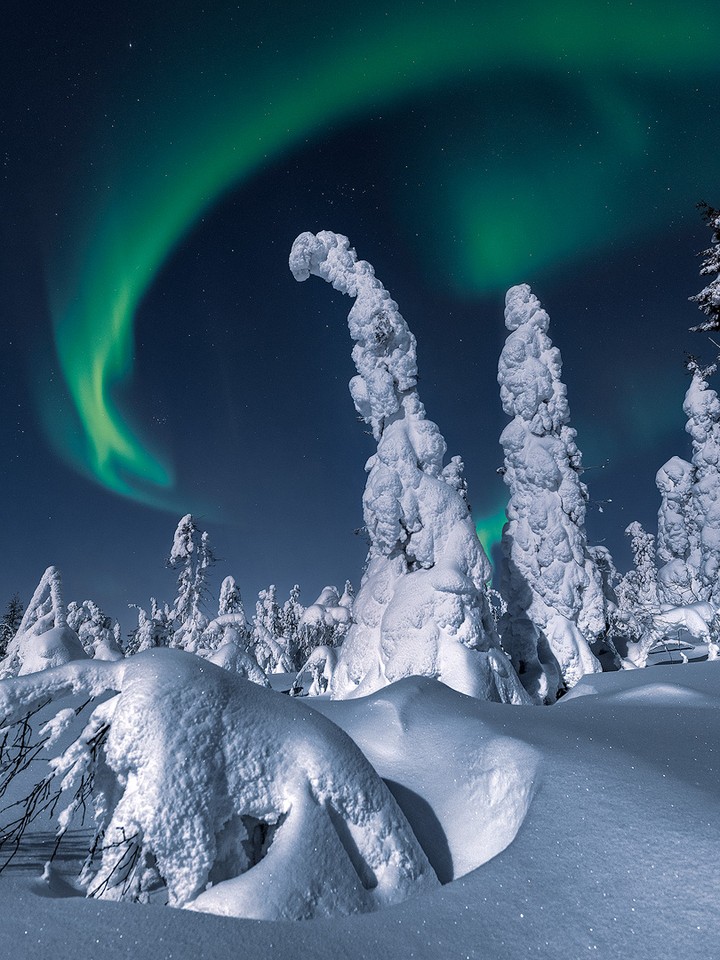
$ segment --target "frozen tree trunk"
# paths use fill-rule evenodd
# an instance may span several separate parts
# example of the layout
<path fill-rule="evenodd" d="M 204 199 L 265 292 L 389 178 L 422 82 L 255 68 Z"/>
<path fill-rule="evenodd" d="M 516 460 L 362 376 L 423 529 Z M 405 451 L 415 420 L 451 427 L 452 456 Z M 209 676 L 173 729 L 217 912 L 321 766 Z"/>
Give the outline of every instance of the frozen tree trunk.
<path fill-rule="evenodd" d="M 502 640 L 528 692 L 537 700 L 553 701 L 560 687 L 573 685 L 586 673 L 600 672 L 601 666 L 589 647 L 606 629 L 602 578 L 588 550 L 584 528 L 587 492 L 580 479 L 581 457 L 570 425 L 565 383 L 561 382 L 561 355 L 548 336 L 549 317 L 527 285 L 511 287 L 506 296 L 505 323 L 510 332 L 500 358 L 498 376 L 504 413 L 513 418 L 499 438 L 504 450 L 504 479 L 511 493 L 502 540 L 503 566 L 501 591 L 508 608 L 501 624 Z"/>
<path fill-rule="evenodd" d="M 367 262 L 358 260 L 346 237 L 327 232 L 299 235 L 292 248 L 289 267 L 298 281 L 315 274 L 357 300 L 347 317 L 358 375 L 350 381 L 350 390 L 357 412 L 370 427 L 379 446 L 365 467 L 369 473 L 363 500 L 364 518 L 371 544 L 366 569 L 353 609 L 354 621 L 339 652 L 329 687 L 333 699 L 365 695 L 407 675 L 433 676 L 462 692 L 485 699 L 525 701 L 525 694 L 498 642 L 484 587 L 490 575 L 488 562 L 478 540 L 464 491 L 461 460 L 455 458 L 443 468 L 446 445 L 437 425 L 428 420 L 417 390 L 416 342 L 399 310 Z"/>

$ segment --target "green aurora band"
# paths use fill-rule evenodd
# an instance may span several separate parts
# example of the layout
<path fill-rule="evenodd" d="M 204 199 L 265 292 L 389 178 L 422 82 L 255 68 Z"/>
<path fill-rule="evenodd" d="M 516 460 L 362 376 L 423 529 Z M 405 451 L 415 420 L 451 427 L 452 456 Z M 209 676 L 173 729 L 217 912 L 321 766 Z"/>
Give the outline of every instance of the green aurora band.
<path fill-rule="evenodd" d="M 489 165 L 484 145 L 505 121 L 501 113 L 493 119 L 492 102 L 508 71 L 546 78 L 582 101 L 597 129 L 601 152 L 633 166 L 639 179 L 648 165 L 648 136 L 639 129 L 633 99 L 625 89 L 638 74 L 648 85 L 665 83 L 669 70 L 677 81 L 716 74 L 720 11 L 716 4 L 703 5 L 703 18 L 682 3 L 668 4 L 659 17 L 654 3 L 642 2 L 621 9 L 597 0 L 579 5 L 557 2 L 490 6 L 471 2 L 394 5 L 387 14 L 380 6 L 327 29 L 335 8 L 321 4 L 301 14 L 260 8 L 252 15 L 267 20 L 239 47 L 216 26 L 203 63 L 192 64 L 193 32 L 187 24 L 187 49 L 172 53 L 159 77 L 130 77 L 117 109 L 115 130 L 98 132 L 97 153 L 89 142 L 88 174 L 63 217 L 63 244 L 49 270 L 49 295 L 59 364 L 70 402 L 59 408 L 56 397 L 47 398 L 42 412 L 47 433 L 68 461 L 114 493 L 173 510 L 173 470 L 143 439 L 122 408 L 133 369 L 133 327 L 136 310 L 173 248 L 211 204 L 270 161 L 322 134 L 329 124 L 360 119 L 379 107 L 392 110 L 411 98 L 430 96 L 453 84 L 482 84 L 487 99 L 464 131 L 469 157 L 436 198 L 439 236 L 447 229 L 461 235 L 460 255 L 447 281 L 471 296 L 516 280 L 535 249 L 537 266 L 566 262 L 610 241 L 622 230 L 603 198 L 622 200 L 613 184 L 614 170 L 580 155 L 567 127 L 552 143 L 553 122 L 536 137 L 537 119 L 504 134 L 521 142 L 511 156 Z M 488 533 L 487 551 L 502 525 L 498 514 L 480 524 Z M 570 189 L 578 203 L 561 203 Z M 567 177 L 557 178 L 558 165 L 567 167 Z M 518 215 L 507 215 L 515 202 Z"/>

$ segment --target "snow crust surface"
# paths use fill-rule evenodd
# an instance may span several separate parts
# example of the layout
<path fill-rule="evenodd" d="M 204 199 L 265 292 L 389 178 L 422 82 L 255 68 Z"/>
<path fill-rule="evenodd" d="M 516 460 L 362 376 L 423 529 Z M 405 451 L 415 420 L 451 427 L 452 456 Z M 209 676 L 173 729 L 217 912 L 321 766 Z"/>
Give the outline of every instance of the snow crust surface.
<path fill-rule="evenodd" d="M 147 906 L 87 900 L 69 895 L 70 887 L 51 872 L 40 880 L 49 843 L 41 833 L 23 849 L 23 861 L 0 875 L 4 914 L 0 932 L 0 954 L 23 959 L 49 955 L 64 960 L 78 957 L 224 960 L 241 954 L 254 960 L 301 955 L 328 960 L 368 960 L 382 956 L 419 960 L 518 960 L 524 956 L 651 960 L 669 956 L 706 960 L 716 956 L 720 927 L 715 906 L 720 869 L 720 821 L 718 817 L 718 763 L 715 732 L 720 708 L 718 666 L 712 663 L 587 675 L 554 707 L 522 710 L 467 698 L 431 681 L 409 679 L 362 700 L 303 703 L 297 709 L 323 711 L 355 738 L 383 773 L 441 874 L 460 878 L 385 910 L 300 923 L 257 922 Z M 484 822 L 496 818 L 493 803 L 518 810 L 519 827 L 512 842 L 476 870 L 463 855 L 463 838 L 471 849 Z M 492 768 L 515 770 L 530 799 L 523 811 L 513 798 L 515 789 L 494 790 Z M 39 674 L 19 681 L 40 691 Z M 84 670 L 113 668 L 90 661 Z"/>

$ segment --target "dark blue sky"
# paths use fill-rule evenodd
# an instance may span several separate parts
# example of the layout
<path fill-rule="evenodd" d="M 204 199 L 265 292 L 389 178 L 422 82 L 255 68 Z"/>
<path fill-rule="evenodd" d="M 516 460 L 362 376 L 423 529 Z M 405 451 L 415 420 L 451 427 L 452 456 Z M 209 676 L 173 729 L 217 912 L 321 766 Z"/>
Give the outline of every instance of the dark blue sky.
<path fill-rule="evenodd" d="M 126 603 L 173 598 L 173 575 L 164 566 L 176 520 L 186 510 L 200 514 L 220 558 L 215 586 L 232 572 L 249 603 L 271 581 L 284 593 L 297 580 L 308 603 L 327 582 L 358 581 L 366 548 L 360 535 L 363 464 L 374 448 L 357 419 L 346 387 L 353 370 L 345 318 L 351 304 L 317 280 L 296 285 L 286 266 L 291 242 L 303 229 L 344 232 L 390 290 L 418 339 L 421 397 L 455 453 L 463 455 L 476 518 L 497 514 L 505 498 L 497 438 L 505 423 L 494 375 L 505 335 L 501 307 L 506 286 L 529 281 L 550 314 L 590 487 L 589 534 L 628 565 L 623 529 L 634 518 L 653 528 L 658 501 L 653 475 L 666 458 L 689 450 L 683 429 L 684 351 L 712 357 L 713 345 L 686 330 L 699 316 L 687 297 L 702 287 L 695 254 L 710 241 L 694 205 L 702 198 L 717 204 L 718 12 L 714 3 L 669 4 L 660 17 L 652 4 L 518 4 L 400 4 L 387 13 L 375 3 L 358 4 L 350 20 L 329 3 L 294 11 L 281 4 L 156 4 L 29 4 L 13 9 L 4 30 L 0 159 L 1 503 L 5 547 L 0 562 L 0 604 L 17 589 L 26 600 L 49 562 L 64 571 L 67 600 L 91 597 L 129 625 Z M 146 463 L 161 463 L 175 479 L 163 488 L 126 465 L 104 469 L 99 454 L 115 417 Z M 104 352 L 113 350 L 113 316 L 129 350 L 104 381 L 103 407 L 90 425 L 76 404 Z M 117 305 L 127 287 L 136 302 L 123 313 Z"/>

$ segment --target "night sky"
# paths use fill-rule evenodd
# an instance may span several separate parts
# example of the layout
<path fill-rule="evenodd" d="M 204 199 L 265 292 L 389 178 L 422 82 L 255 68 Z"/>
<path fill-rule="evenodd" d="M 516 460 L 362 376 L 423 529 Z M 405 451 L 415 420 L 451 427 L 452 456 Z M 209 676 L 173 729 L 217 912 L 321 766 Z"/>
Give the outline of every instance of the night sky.
<path fill-rule="evenodd" d="M 694 204 L 720 202 L 718 2 L 467 2 L 315 3 L 76 2 L 11 4 L 3 11 L 0 118 L 0 508 L 2 512 L 0 607 L 17 589 L 26 603 L 45 566 L 54 562 L 64 573 L 66 600 L 92 598 L 129 627 L 128 603 L 174 598 L 174 576 L 164 565 L 178 517 L 191 510 L 208 530 L 219 558 L 214 585 L 233 573 L 251 607 L 258 589 L 274 581 L 283 594 L 297 581 L 308 604 L 326 583 L 359 582 L 366 545 L 360 533 L 364 464 L 374 447 L 355 414 L 346 384 L 354 372 L 345 320 L 351 302 L 315 279 L 297 285 L 286 266 L 292 240 L 303 230 L 344 232 L 391 292 L 418 340 L 421 398 L 448 441 L 448 455 L 463 455 L 476 521 L 497 536 L 506 499 L 498 437 L 505 423 L 496 382 L 497 359 L 504 340 L 503 299 L 507 286 L 529 281 L 551 316 L 550 334 L 562 353 L 572 416 L 587 469 L 590 540 L 607 544 L 624 570 L 630 558 L 622 531 L 635 518 L 655 530 L 655 471 L 670 455 L 688 456 L 682 409 L 685 351 L 712 359 L 714 345 L 686 329 L 701 318 L 687 298 L 702 287 L 696 255 L 711 239 Z"/>

